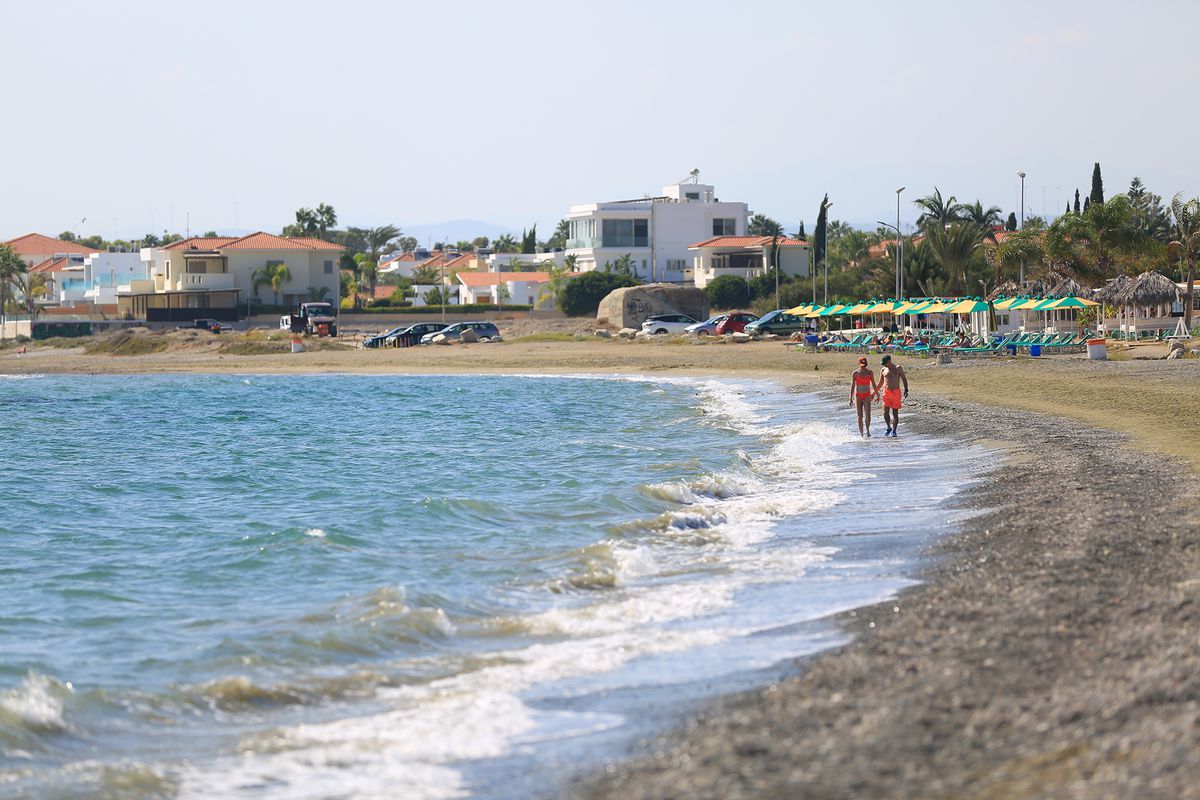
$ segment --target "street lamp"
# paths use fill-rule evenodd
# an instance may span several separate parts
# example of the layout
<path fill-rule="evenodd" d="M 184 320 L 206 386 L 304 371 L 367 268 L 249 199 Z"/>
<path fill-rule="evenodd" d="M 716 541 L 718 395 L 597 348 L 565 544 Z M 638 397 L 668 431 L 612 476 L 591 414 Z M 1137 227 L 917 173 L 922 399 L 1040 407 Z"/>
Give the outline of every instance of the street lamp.
<path fill-rule="evenodd" d="M 901 301 L 904 291 L 902 265 L 902 235 L 900 229 L 900 195 L 907 188 L 902 186 L 896 190 L 897 202 L 897 210 L 896 225 L 897 239 L 896 292 L 896 299 Z"/>
<path fill-rule="evenodd" d="M 1024 186 L 1026 174 L 1024 171 L 1018 171 L 1017 174 L 1020 179 L 1020 224 L 1019 228 L 1023 230 L 1024 222 L 1025 205 L 1024 194 Z M 1020 265 L 1020 285 L 1024 287 L 1024 264 L 1023 259 Z"/>

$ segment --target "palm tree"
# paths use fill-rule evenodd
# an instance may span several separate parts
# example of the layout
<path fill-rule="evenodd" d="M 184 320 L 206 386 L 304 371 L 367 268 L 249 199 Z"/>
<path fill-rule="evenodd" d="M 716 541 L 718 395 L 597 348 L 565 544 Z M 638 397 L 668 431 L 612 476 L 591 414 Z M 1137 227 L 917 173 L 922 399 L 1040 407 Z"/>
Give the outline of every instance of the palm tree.
<path fill-rule="evenodd" d="M 327 231 L 335 227 L 337 223 L 337 217 L 335 209 L 331 206 L 322 202 L 315 210 L 315 220 L 319 238 L 325 239 Z"/>
<path fill-rule="evenodd" d="M 1056 220 L 1046 231 L 1045 246 L 1047 260 L 1056 271 L 1077 278 L 1082 278 L 1084 283 L 1093 283 L 1113 276 L 1115 269 L 1114 251 L 1125 249 L 1130 242 L 1131 229 L 1128 223 L 1132 210 L 1125 195 L 1115 195 L 1106 202 L 1089 205 L 1088 210 L 1078 214 L 1065 215 Z"/>
<path fill-rule="evenodd" d="M 39 310 L 37 300 L 51 295 L 51 281 L 48 275 L 44 273 L 33 273 L 21 272 L 17 274 L 14 284 L 23 298 L 26 312 L 31 319 L 35 319 Z"/>
<path fill-rule="evenodd" d="M 944 226 L 930 225 L 921 247 L 928 247 L 930 253 L 939 264 L 945 277 L 947 294 L 958 295 L 966 284 L 966 270 L 981 242 L 981 233 L 975 224 L 960 221 Z"/>
<path fill-rule="evenodd" d="M 943 199 L 940 189 L 935 186 L 933 194 L 915 200 L 914 204 L 923 210 L 917 220 L 918 227 L 924 229 L 933 225 L 944 227 L 959 219 L 961 208 L 954 196 Z"/>
<path fill-rule="evenodd" d="M 493 245 L 496 253 L 513 253 L 520 252 L 520 246 L 512 234 L 504 234 L 496 239 Z"/>
<path fill-rule="evenodd" d="M 0 245 L 0 316 L 4 313 L 11 295 L 11 288 L 19 275 L 24 274 L 27 268 L 23 260 L 7 245 Z"/>
<path fill-rule="evenodd" d="M 1184 298 L 1184 323 L 1189 332 L 1191 332 L 1194 301 L 1194 275 L 1195 255 L 1200 246 L 1200 198 L 1183 201 L 1180 194 L 1176 194 L 1171 203 L 1171 215 L 1174 221 L 1175 235 L 1168 246 L 1179 255 L 1181 266 L 1186 264 L 1184 279 L 1186 283 Z"/>
<path fill-rule="evenodd" d="M 369 257 L 372 262 L 378 263 L 381 250 L 388 242 L 401 236 L 402 232 L 399 228 L 393 225 L 386 225 L 375 228 L 368 228 L 363 231 L 368 248 Z"/>
<path fill-rule="evenodd" d="M 317 232 L 319 223 L 317 213 L 311 209 L 302 207 L 295 212 L 296 224 L 297 229 L 302 236 L 308 236 Z"/>
<path fill-rule="evenodd" d="M 330 293 L 329 287 L 326 286 L 322 287 L 309 287 L 309 297 L 310 301 L 317 302 L 325 301 L 328 297 Z"/>
<path fill-rule="evenodd" d="M 977 200 L 973 203 L 961 205 L 959 211 L 960 218 L 972 222 L 980 227 L 984 232 L 985 238 L 995 242 L 994 226 L 1000 224 L 1002 220 L 1002 211 L 998 206 L 983 207 L 981 201 Z"/>
<path fill-rule="evenodd" d="M 999 286 L 1004 280 L 1005 273 L 1011 276 L 1019 273 L 1021 265 L 1042 264 L 1045 253 L 1043 242 L 1044 236 L 1042 232 L 1031 230 L 1021 230 L 1012 233 L 999 243 L 992 242 L 984 247 L 985 260 L 993 267 L 995 285 Z"/>
<path fill-rule="evenodd" d="M 279 293 L 284 283 L 291 280 L 291 274 L 286 264 L 279 262 L 269 262 L 254 271 L 251 276 L 253 291 L 256 298 L 259 288 L 264 285 L 270 285 L 275 295 L 276 305 L 279 305 Z"/>
<path fill-rule="evenodd" d="M 426 264 L 415 268 L 412 272 L 412 280 L 414 284 L 423 285 L 431 285 L 439 282 L 440 278 L 440 272 L 438 268 L 431 265 Z"/>

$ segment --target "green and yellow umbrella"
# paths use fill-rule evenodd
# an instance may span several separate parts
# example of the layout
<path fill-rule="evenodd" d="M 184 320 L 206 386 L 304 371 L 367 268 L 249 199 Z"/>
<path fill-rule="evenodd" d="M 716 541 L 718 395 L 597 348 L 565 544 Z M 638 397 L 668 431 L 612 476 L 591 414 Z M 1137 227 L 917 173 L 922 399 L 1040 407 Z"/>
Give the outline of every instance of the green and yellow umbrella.
<path fill-rule="evenodd" d="M 981 300 L 968 298 L 954 303 L 944 310 L 948 313 L 964 314 L 981 312 L 988 310 L 988 304 Z"/>
<path fill-rule="evenodd" d="M 1082 308 L 1099 306 L 1099 303 L 1080 297 L 1064 297 L 1053 302 L 1048 308 L 1057 309 Z"/>
<path fill-rule="evenodd" d="M 867 302 L 860 302 L 847 309 L 844 313 L 848 315 L 862 315 L 869 312 L 866 310 L 869 309 L 873 303 Z"/>
<path fill-rule="evenodd" d="M 994 303 L 994 308 L 998 310 L 1015 310 L 1015 307 L 1027 299 L 1019 296 L 1015 296 L 1013 297 L 1005 298 Z"/>
<path fill-rule="evenodd" d="M 818 315 L 823 317 L 844 314 L 848 306 L 841 304 L 834 304 L 822 309 Z"/>
<path fill-rule="evenodd" d="M 793 316 L 804 316 L 815 307 L 813 304 L 802 304 L 785 311 L 784 313 Z"/>

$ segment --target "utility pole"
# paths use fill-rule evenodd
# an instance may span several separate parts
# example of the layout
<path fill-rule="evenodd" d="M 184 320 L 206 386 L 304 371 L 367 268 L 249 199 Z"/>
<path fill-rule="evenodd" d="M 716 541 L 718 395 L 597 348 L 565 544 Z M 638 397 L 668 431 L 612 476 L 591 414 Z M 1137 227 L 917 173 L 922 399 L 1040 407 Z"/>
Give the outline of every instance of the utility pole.
<path fill-rule="evenodd" d="M 1024 212 L 1025 208 L 1024 191 L 1024 186 L 1026 174 L 1024 171 L 1018 171 L 1018 175 L 1020 179 L 1020 224 L 1019 229 L 1023 230 L 1024 222 Z M 1023 289 L 1024 283 L 1024 261 L 1022 260 L 1020 267 L 1020 285 Z"/>

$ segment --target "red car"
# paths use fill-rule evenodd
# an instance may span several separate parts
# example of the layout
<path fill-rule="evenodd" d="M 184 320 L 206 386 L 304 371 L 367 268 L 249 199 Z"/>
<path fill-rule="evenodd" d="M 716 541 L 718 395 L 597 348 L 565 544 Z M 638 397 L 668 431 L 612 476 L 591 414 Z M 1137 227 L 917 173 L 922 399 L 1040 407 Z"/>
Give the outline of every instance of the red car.
<path fill-rule="evenodd" d="M 717 336 L 738 332 L 743 332 L 746 325 L 758 319 L 757 315 L 746 312 L 730 312 L 723 321 L 716 326 L 715 333 Z"/>

